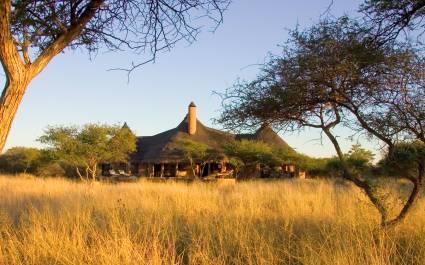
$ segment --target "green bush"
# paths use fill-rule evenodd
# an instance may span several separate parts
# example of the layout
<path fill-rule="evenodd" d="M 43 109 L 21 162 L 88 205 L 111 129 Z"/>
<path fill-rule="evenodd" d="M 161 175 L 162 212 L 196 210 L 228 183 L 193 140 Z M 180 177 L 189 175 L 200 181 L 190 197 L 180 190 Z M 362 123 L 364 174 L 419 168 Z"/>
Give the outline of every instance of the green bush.
<path fill-rule="evenodd" d="M 35 148 L 19 147 L 13 147 L 8 150 L 0 156 L 0 172 L 8 174 L 19 174 L 26 173 L 38 176 L 56 177 L 61 176 L 71 176 L 65 171 L 66 166 L 62 163 L 57 162 L 57 158 L 54 153 L 49 150 L 39 149 Z"/>
<path fill-rule="evenodd" d="M 0 170 L 4 173 L 14 174 L 23 173 L 29 173 L 34 174 L 39 166 L 41 161 L 42 153 L 39 149 L 34 148 L 18 147 L 9 148 L 5 153 L 0 156 Z"/>

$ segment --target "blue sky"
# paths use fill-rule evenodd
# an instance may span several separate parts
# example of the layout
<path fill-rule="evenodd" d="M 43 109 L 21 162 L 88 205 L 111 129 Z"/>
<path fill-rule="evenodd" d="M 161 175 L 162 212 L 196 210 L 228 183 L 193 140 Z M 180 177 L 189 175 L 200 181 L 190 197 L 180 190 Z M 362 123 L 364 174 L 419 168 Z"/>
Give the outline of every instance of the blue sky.
<path fill-rule="evenodd" d="M 144 66 L 132 73 L 129 84 L 125 73 L 106 71 L 111 68 L 127 66 L 133 61 L 143 61 L 143 56 L 127 53 L 106 53 L 100 52 L 92 61 L 84 51 L 71 51 L 58 55 L 40 75 L 31 83 L 18 112 L 5 148 L 16 146 L 41 146 L 36 140 L 47 125 L 65 125 L 98 122 L 112 124 L 126 122 L 139 135 L 152 135 L 174 127 L 183 119 L 190 101 L 194 101 L 198 107 L 198 117 L 204 124 L 215 127 L 211 119 L 218 116 L 220 109 L 220 99 L 211 91 L 222 91 L 233 84 L 237 78 L 248 79 L 254 78 L 258 72 L 258 64 L 264 62 L 268 53 L 280 53 L 278 45 L 287 39 L 287 29 L 294 28 L 298 23 L 302 28 L 314 24 L 329 5 L 332 0 L 262 0 L 234 0 L 225 15 L 223 24 L 213 33 L 206 27 L 193 44 L 181 43 L 169 52 L 160 53 L 155 63 Z M 314 156 L 330 156 L 334 154 L 332 146 L 325 139 L 322 145 L 319 140 L 321 134 L 316 130 L 309 130 L 299 133 L 291 134 L 285 133 L 281 134 L 288 143 L 299 151 Z M 333 15 L 354 14 L 362 1 L 334 0 L 331 11 Z M 339 131 L 339 135 L 343 142 L 343 148 L 347 151 L 353 142 L 346 140 L 347 132 Z M 371 143 L 362 142 L 366 148 Z"/>

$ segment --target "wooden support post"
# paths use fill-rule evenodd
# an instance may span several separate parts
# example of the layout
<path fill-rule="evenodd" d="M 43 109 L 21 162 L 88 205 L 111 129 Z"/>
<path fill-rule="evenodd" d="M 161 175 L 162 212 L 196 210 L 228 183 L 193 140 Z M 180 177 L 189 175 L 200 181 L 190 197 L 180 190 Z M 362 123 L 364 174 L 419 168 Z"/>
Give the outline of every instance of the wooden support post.
<path fill-rule="evenodd" d="M 162 178 L 164 175 L 164 164 L 161 164 L 160 177 Z"/>

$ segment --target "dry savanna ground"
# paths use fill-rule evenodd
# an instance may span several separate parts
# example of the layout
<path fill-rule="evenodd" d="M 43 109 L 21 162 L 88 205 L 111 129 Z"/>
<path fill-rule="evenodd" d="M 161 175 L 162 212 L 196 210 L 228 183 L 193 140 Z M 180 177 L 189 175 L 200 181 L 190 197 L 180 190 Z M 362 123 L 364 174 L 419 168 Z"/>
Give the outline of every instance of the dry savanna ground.
<path fill-rule="evenodd" d="M 143 181 L 136 183 L 108 184 L 104 183 L 78 183 L 60 179 L 39 179 L 22 177 L 0 177 L 0 264 L 327 264 L 425 264 L 425 200 L 421 200 L 408 220 L 395 230 L 384 236 L 377 233 L 378 215 L 362 194 L 351 186 L 324 180 L 253 182 L 245 182 L 234 185 L 168 183 L 155 183 Z"/>

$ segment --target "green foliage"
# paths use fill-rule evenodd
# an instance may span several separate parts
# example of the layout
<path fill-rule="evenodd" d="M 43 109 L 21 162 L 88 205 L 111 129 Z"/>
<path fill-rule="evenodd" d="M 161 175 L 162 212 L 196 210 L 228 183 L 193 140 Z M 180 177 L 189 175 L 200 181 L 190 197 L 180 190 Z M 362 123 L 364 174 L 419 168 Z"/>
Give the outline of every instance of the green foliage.
<path fill-rule="evenodd" d="M 35 173 L 37 168 L 41 162 L 42 154 L 40 150 L 35 148 L 19 147 L 13 147 L 8 150 L 0 156 L 0 168 L 2 172 L 15 174 L 18 173 Z"/>
<path fill-rule="evenodd" d="M 281 163 L 290 164 L 295 164 L 299 168 L 306 171 L 309 176 L 329 176 L 329 168 L 328 164 L 331 163 L 334 158 L 317 158 L 308 156 L 304 154 L 299 153 L 291 149 L 278 149 L 273 151 Z"/>
<path fill-rule="evenodd" d="M 239 141 L 234 141 L 224 145 L 224 151 L 227 157 L 230 164 L 234 167 L 235 171 L 235 177 L 239 177 L 240 172 L 244 171 L 246 176 L 243 177 L 251 177 L 251 175 L 257 173 L 256 169 L 258 165 L 265 166 L 268 171 L 272 172 L 276 166 L 280 166 L 282 163 L 282 158 L 287 158 L 287 154 L 286 154 L 284 149 L 274 149 L 269 145 L 265 143 L 260 141 L 246 140 L 241 140 Z"/>
<path fill-rule="evenodd" d="M 412 142 L 407 142 L 399 143 L 395 145 L 391 153 L 388 153 L 384 159 L 379 163 L 386 169 L 385 172 L 394 176 L 412 177 L 416 177 L 418 174 L 418 170 L 419 166 L 425 165 L 425 144 L 419 141 Z"/>
<path fill-rule="evenodd" d="M 201 171 L 202 173 L 207 162 L 214 161 L 219 161 L 224 159 L 225 157 L 221 150 L 214 149 L 203 143 L 195 141 L 188 139 L 180 139 L 177 143 L 175 150 L 177 154 L 182 154 L 189 162 L 191 166 L 193 177 L 197 176 L 195 168 L 197 162 L 201 165 Z"/>
<path fill-rule="evenodd" d="M 229 158 L 229 163 L 238 170 L 251 165 L 260 164 L 272 168 L 284 164 L 294 164 L 299 168 L 306 171 L 309 176 L 328 176 L 335 172 L 335 168 L 339 168 L 339 160 L 332 158 L 316 158 L 305 155 L 288 148 L 282 148 L 276 149 L 265 143 L 256 141 L 244 140 L 240 141 L 235 141 L 229 144 L 225 145 L 224 149 L 227 157 Z"/>
<path fill-rule="evenodd" d="M 299 167 L 307 171 L 309 176 L 337 177 L 341 176 L 342 172 L 342 166 L 340 161 L 338 157 L 322 158 L 317 158 L 311 157 L 301 154 L 296 153 L 292 155 L 292 161 Z M 374 158 L 374 154 L 368 150 L 364 149 L 359 145 L 353 145 L 351 149 L 344 156 L 349 167 L 358 174 L 364 174 L 369 173 L 372 168 L 372 163 Z"/>
<path fill-rule="evenodd" d="M 263 142 L 248 140 L 242 140 L 240 141 L 234 141 L 224 146 L 225 153 L 228 157 L 236 159 L 243 163 L 244 165 L 255 164 L 277 164 L 281 161 L 273 151 L 272 147 L 267 144 Z"/>
<path fill-rule="evenodd" d="M 189 160 L 204 160 L 207 155 L 207 153 L 209 149 L 208 145 L 198 142 L 187 139 L 181 139 L 183 140 L 178 141 L 176 149 L 177 152 L 182 154 Z"/>
<path fill-rule="evenodd" d="M 236 157 L 229 157 L 229 161 L 228 161 L 230 165 L 232 165 L 236 170 L 238 172 L 240 168 L 244 166 L 244 162 L 240 159 Z"/>
<path fill-rule="evenodd" d="M 286 163 L 288 164 L 295 163 L 299 164 L 303 155 L 300 154 L 290 148 L 273 148 L 273 153 L 277 160 L 281 163 Z"/>
<path fill-rule="evenodd" d="M 82 177 L 79 170 L 81 168 L 85 168 L 86 178 L 90 175 L 94 179 L 97 173 L 97 165 L 100 163 L 127 162 L 129 153 L 136 150 L 136 136 L 127 128 L 122 128 L 118 126 L 114 126 L 95 124 L 87 124 L 80 128 L 75 126 L 60 126 L 47 128 L 44 135 L 39 138 L 39 141 L 48 145 L 51 151 L 60 159 L 74 166 L 79 176 Z"/>
<path fill-rule="evenodd" d="M 325 165 L 325 171 L 327 176 L 334 177 L 340 177 L 342 174 L 343 170 L 341 162 L 339 158 L 335 156 L 334 157 L 328 158 Z"/>
<path fill-rule="evenodd" d="M 363 148 L 358 144 L 354 144 L 351 148 L 345 155 L 344 153 L 344 158 L 351 171 L 355 173 L 356 175 L 360 175 L 364 176 L 370 174 L 372 169 L 373 165 L 374 154 L 370 151 Z M 332 157 L 327 160 L 325 168 L 328 175 L 335 177 L 341 176 L 343 169 L 340 159 L 337 157 Z"/>
<path fill-rule="evenodd" d="M 0 156 L 0 166 L 1 172 L 10 174 L 27 173 L 33 174 L 39 176 L 46 177 L 50 177 L 67 176 L 67 165 L 63 162 L 58 161 L 58 158 L 55 153 L 50 150 L 33 148 L 19 147 L 15 147 L 6 151 L 6 153 Z"/>
<path fill-rule="evenodd" d="M 352 146 L 350 150 L 345 156 L 346 159 L 348 164 L 355 170 L 359 173 L 363 173 L 370 169 L 371 166 L 375 155 L 370 151 L 363 148 L 358 144 Z"/>
<path fill-rule="evenodd" d="M 216 149 L 212 148 L 206 144 L 199 142 L 187 139 L 183 139 L 177 142 L 176 152 L 183 154 L 187 159 L 192 160 L 196 162 L 204 163 L 210 161 L 217 161 L 224 160 L 225 156 L 221 149 Z"/>

